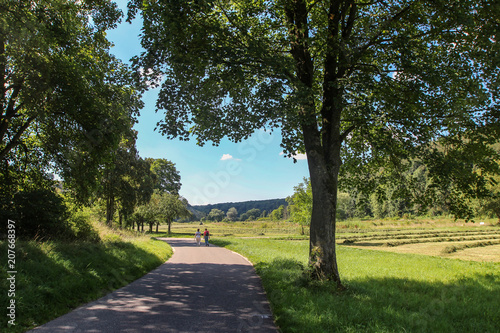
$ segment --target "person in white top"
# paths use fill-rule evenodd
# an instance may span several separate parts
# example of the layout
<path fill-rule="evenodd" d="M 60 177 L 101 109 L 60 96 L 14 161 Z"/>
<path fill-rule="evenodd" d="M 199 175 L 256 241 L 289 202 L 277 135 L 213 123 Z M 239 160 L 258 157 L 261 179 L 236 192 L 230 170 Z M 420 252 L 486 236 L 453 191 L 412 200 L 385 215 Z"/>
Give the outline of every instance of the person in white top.
<path fill-rule="evenodd" d="M 195 234 L 195 239 L 198 246 L 200 246 L 201 240 L 202 233 L 201 235 L 201 233 L 199 228 Z"/>

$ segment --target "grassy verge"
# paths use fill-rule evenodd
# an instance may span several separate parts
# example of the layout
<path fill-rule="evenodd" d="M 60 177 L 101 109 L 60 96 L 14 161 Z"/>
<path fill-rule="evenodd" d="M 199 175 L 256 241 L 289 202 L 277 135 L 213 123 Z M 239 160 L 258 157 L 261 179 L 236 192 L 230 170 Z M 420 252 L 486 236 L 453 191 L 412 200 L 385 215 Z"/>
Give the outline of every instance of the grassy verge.
<path fill-rule="evenodd" d="M 363 250 L 341 246 L 337 247 L 340 272 L 347 291 L 338 294 L 333 284 L 309 282 L 303 275 L 303 268 L 307 263 L 308 241 L 285 241 L 266 239 L 230 239 L 212 240 L 216 244 L 228 247 L 244 255 L 252 261 L 261 277 L 278 324 L 284 332 L 496 332 L 500 326 L 500 309 L 497 304 L 500 294 L 500 263 L 471 262 L 408 254 L 398 254 L 379 251 Z"/>
<path fill-rule="evenodd" d="M 137 279 L 161 264 L 172 254 L 172 250 L 165 242 L 154 240 L 149 237 L 126 237 L 108 234 L 103 242 L 98 243 L 82 242 L 78 243 L 21 241 L 16 242 L 16 276 L 15 297 L 16 311 L 15 326 L 8 325 L 5 310 L 0 318 L 0 332 L 22 332 L 51 320 L 83 304 L 98 298 Z M 4 310 L 11 298 L 7 295 L 8 286 L 6 266 L 2 266 L 0 273 L 0 289 L 4 292 L 0 294 L 1 305 Z M 5 259 L 7 251 L 7 242 L 0 242 L 0 251 Z"/>

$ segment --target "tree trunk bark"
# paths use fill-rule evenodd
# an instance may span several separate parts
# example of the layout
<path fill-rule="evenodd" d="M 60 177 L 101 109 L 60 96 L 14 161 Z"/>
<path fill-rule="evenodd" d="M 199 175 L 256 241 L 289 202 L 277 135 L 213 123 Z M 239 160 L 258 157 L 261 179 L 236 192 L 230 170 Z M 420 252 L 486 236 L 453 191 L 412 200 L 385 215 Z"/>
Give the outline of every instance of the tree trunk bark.
<path fill-rule="evenodd" d="M 297 78 L 302 85 L 301 104 L 298 112 L 307 156 L 312 188 L 313 202 L 310 230 L 310 246 L 309 263 L 312 277 L 316 279 L 336 281 L 338 287 L 342 288 L 336 260 L 335 241 L 335 233 L 338 174 L 341 162 L 340 155 L 340 150 L 342 139 L 340 133 L 340 115 L 342 108 L 342 93 L 335 83 L 337 79 L 343 75 L 344 71 L 340 71 L 337 61 L 339 48 L 337 39 L 340 19 L 340 2 L 332 2 L 328 16 L 329 24 L 329 34 L 327 49 L 327 54 L 324 70 L 324 93 L 321 111 L 321 128 L 318 128 L 318 120 L 313 87 L 314 77 L 314 65 L 308 43 L 308 6 L 306 0 L 294 0 L 287 3 L 284 9 L 289 26 L 291 53 L 295 62 Z"/>
<path fill-rule="evenodd" d="M 171 234 L 171 221 L 167 221 L 168 227 L 168 234 Z"/>
<path fill-rule="evenodd" d="M 337 180 L 338 174 L 332 174 L 328 172 L 329 167 L 326 163 L 314 162 L 314 158 L 310 158 L 308 153 L 309 168 L 313 198 L 312 214 L 310 228 L 310 245 L 309 264 L 313 278 L 323 280 L 331 280 L 337 283 L 338 289 L 342 288 L 336 257 L 335 229 L 336 225 Z"/>
<path fill-rule="evenodd" d="M 113 219 L 114 213 L 114 197 L 110 195 L 111 196 L 108 196 L 106 204 L 106 223 L 108 226 L 112 226 Z"/>

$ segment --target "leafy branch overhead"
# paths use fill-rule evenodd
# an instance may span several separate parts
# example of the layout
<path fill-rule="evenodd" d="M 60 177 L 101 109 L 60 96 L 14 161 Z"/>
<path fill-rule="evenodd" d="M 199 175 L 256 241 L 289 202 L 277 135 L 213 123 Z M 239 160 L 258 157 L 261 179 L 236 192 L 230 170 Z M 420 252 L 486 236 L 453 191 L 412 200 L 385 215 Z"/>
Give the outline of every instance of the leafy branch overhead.
<path fill-rule="evenodd" d="M 67 185 L 78 185 L 80 194 L 85 197 L 86 182 L 95 177 L 101 163 L 108 157 L 111 150 L 117 147 L 122 135 L 130 129 L 142 105 L 138 92 L 133 88 L 129 69 L 109 52 L 111 44 L 106 38 L 106 30 L 115 27 L 122 13 L 117 8 L 116 4 L 110 1 L 74 1 L 56 0 L 24 1 L 2 1 L 0 5 L 0 161 L 13 161 L 22 159 L 36 163 L 35 151 L 40 150 L 52 170 L 68 180 Z"/>

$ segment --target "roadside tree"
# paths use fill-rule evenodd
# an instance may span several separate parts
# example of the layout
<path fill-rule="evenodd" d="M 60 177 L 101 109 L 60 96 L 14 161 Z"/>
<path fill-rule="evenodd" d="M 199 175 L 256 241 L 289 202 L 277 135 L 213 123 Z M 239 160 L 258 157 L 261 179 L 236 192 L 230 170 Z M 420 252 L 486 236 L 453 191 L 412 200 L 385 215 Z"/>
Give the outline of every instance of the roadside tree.
<path fill-rule="evenodd" d="M 179 172 L 176 168 L 174 163 L 166 159 L 159 159 L 147 158 L 146 160 L 151 164 L 151 170 L 155 177 L 155 183 L 154 187 L 163 193 L 179 194 L 178 193 L 181 187 L 180 179 L 181 179 Z"/>
<path fill-rule="evenodd" d="M 166 222 L 168 226 L 168 233 L 171 234 L 171 225 L 174 220 L 178 218 L 188 218 L 191 216 L 191 212 L 187 208 L 188 204 L 187 200 L 183 198 L 178 195 L 169 193 L 161 193 L 157 192 L 154 196 L 157 196 L 157 204 L 156 227 L 156 232 L 158 232 L 158 227 L 162 222 Z"/>
<path fill-rule="evenodd" d="M 335 226 L 339 173 L 345 174 L 342 181 L 370 190 L 377 182 L 365 182 L 366 175 L 381 173 L 396 175 L 407 166 L 400 161 L 419 157 L 428 167 L 435 185 L 430 197 L 453 178 L 456 185 L 455 191 L 449 194 L 450 206 L 457 215 L 468 214 L 461 204 L 462 195 L 480 195 L 485 186 L 481 171 L 471 175 L 471 171 L 495 168 L 488 158 L 495 153 L 486 145 L 500 137 L 499 80 L 500 75 L 498 36 L 500 9 L 490 0 L 437 1 L 403 0 L 362 2 L 351 0 L 309 1 L 301 0 L 251 1 L 150 1 L 130 0 L 129 20 L 140 10 L 143 20 L 142 45 L 146 51 L 135 59 L 135 66 L 146 85 L 163 78 L 157 104 L 158 110 L 167 110 L 158 128 L 166 137 L 187 140 L 194 135 L 201 145 L 208 141 L 218 144 L 224 136 L 236 142 L 247 139 L 255 130 L 281 128 L 283 150 L 289 156 L 304 151 L 307 155 L 313 199 L 310 233 L 309 264 L 312 278 L 333 280 L 342 288 L 335 252 Z"/>
<path fill-rule="evenodd" d="M 150 170 L 150 164 L 139 156 L 138 152 L 135 145 L 136 139 L 136 133 L 132 132 L 128 137 L 124 137 L 118 147 L 112 154 L 108 162 L 104 164 L 101 177 L 101 185 L 97 193 L 105 201 L 106 219 L 106 224 L 112 225 L 116 211 L 118 210 L 119 216 L 119 224 L 122 228 L 123 220 L 128 218 L 134 211 L 135 207 L 148 202 L 153 194 L 153 176 Z"/>
<path fill-rule="evenodd" d="M 137 92 L 131 86 L 131 74 L 128 68 L 110 53 L 111 43 L 105 38 L 107 29 L 114 28 L 121 15 L 115 3 L 108 0 L 98 1 L 38 0 L 0 1 L 0 167 L 12 175 L 21 174 L 27 163 L 33 165 L 43 173 L 55 172 L 64 179 L 66 187 L 74 189 L 75 196 L 82 201 L 90 197 L 98 182 L 98 174 L 102 165 L 119 143 L 123 133 L 130 129 L 133 124 L 133 119 L 142 105 Z M 23 180 L 11 179 L 17 182 L 8 185 L 17 186 Z"/>

